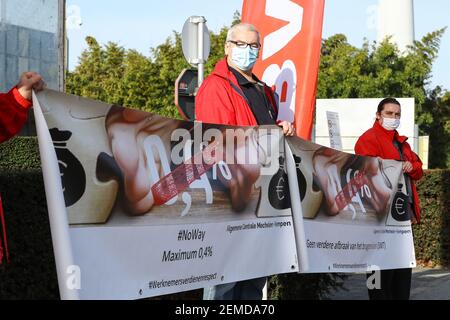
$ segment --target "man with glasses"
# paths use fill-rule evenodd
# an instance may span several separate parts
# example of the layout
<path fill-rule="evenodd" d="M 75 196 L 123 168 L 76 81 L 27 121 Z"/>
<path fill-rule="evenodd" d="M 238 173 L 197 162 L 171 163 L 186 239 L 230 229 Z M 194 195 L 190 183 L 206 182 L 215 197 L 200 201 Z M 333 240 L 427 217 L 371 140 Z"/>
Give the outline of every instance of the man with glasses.
<path fill-rule="evenodd" d="M 285 135 L 290 136 L 295 135 L 295 129 L 291 123 L 284 121 L 278 121 L 278 104 L 271 88 L 257 78 L 252 72 L 260 52 L 261 44 L 259 31 L 251 24 L 242 23 L 234 26 L 229 30 L 225 45 L 225 58 L 217 63 L 213 72 L 204 82 L 200 88 L 196 97 L 196 120 L 208 123 L 236 126 L 280 125 Z M 259 278 L 235 283 L 230 283 L 209 288 L 205 288 L 204 299 L 223 300 L 262 300 L 262 291 L 267 278 Z"/>
<path fill-rule="evenodd" d="M 225 48 L 225 58 L 218 62 L 212 74 L 205 80 L 196 97 L 196 120 L 208 123 L 241 126 L 250 126 L 276 124 L 283 128 L 284 134 L 291 136 L 295 135 L 295 130 L 291 123 L 284 121 L 277 121 L 278 111 L 278 104 L 271 88 L 266 85 L 255 76 L 252 71 L 259 55 L 261 46 L 259 33 L 253 25 L 242 23 L 232 27 L 228 33 Z"/>

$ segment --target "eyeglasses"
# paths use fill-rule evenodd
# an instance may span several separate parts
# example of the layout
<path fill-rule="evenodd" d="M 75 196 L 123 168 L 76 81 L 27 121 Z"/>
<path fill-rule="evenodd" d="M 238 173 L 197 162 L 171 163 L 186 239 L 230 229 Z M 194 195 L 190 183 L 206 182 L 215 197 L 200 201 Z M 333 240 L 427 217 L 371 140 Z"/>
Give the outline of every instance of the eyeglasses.
<path fill-rule="evenodd" d="M 248 47 L 246 46 L 250 46 L 252 49 L 259 50 L 261 47 L 262 46 L 258 43 L 248 43 L 241 41 L 237 41 L 229 40 L 228 42 L 232 43 L 238 47 L 244 49 Z"/>

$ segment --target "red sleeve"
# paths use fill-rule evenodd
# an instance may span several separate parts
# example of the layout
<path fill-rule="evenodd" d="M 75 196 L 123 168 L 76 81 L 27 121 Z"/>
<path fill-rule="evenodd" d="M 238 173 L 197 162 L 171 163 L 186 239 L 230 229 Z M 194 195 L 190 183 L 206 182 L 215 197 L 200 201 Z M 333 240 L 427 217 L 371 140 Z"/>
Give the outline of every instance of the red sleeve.
<path fill-rule="evenodd" d="M 6 94 L 0 94 L 0 143 L 5 141 L 9 139 L 18 133 L 26 121 L 27 117 L 27 112 L 32 106 L 31 102 L 22 97 L 17 89 L 14 88 Z"/>
<path fill-rule="evenodd" d="M 410 161 L 413 166 L 413 170 L 410 172 L 408 174 L 412 180 L 420 180 L 423 176 L 423 164 L 421 160 L 418 155 L 411 150 L 410 151 L 411 155 L 411 159 Z"/>
<path fill-rule="evenodd" d="M 413 165 L 413 169 L 408 175 L 414 180 L 420 180 L 423 176 L 423 165 L 419 158 L 419 161 L 416 161 L 412 163 Z"/>
<path fill-rule="evenodd" d="M 381 154 L 379 150 L 378 145 L 376 140 L 371 138 L 368 134 L 363 134 L 358 140 L 355 146 L 355 154 L 358 155 L 364 156 L 377 157 Z"/>
<path fill-rule="evenodd" d="M 199 90 L 199 91 L 196 97 L 195 114 L 196 112 L 196 120 L 207 123 L 230 125 L 237 125 L 235 112 L 229 92 L 220 80 L 215 79 L 214 77 L 207 78 Z"/>

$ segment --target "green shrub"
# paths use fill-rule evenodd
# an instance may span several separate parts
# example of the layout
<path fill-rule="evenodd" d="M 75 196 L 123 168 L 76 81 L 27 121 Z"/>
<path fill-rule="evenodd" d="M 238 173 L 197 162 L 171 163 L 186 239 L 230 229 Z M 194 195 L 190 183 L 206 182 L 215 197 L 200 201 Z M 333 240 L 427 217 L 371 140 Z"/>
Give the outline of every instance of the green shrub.
<path fill-rule="evenodd" d="M 43 183 L 38 146 L 36 138 L 23 138 L 14 139 L 0 145 L 0 192 L 2 197 L 6 224 L 10 257 L 10 263 L 0 265 L 0 299 L 14 300 L 19 299 L 59 299 L 59 295 L 54 258 Z"/>
<path fill-rule="evenodd" d="M 48 219 L 42 174 L 39 169 L 0 172 L 0 189 L 3 201 L 10 256 L 10 263 L 0 265 L 0 299 L 58 299 L 59 295 L 56 272 Z"/>
<path fill-rule="evenodd" d="M 3 170 L 39 169 L 41 167 L 38 144 L 36 137 L 19 137 L 0 144 L 0 169 Z"/>
<path fill-rule="evenodd" d="M 343 288 L 343 282 L 347 276 L 342 274 L 333 274 L 329 273 L 319 274 L 295 274 L 292 273 L 288 274 L 282 274 L 271 277 L 269 283 L 269 300 L 317 300 L 325 298 L 330 293 L 334 290 L 339 288 Z"/>
<path fill-rule="evenodd" d="M 450 266 L 450 214 L 449 210 L 450 206 L 450 170 L 431 170 L 426 172 L 423 178 L 417 185 L 421 203 L 421 224 L 413 227 L 416 257 L 419 263 L 430 266 L 438 265 L 448 267 Z"/>

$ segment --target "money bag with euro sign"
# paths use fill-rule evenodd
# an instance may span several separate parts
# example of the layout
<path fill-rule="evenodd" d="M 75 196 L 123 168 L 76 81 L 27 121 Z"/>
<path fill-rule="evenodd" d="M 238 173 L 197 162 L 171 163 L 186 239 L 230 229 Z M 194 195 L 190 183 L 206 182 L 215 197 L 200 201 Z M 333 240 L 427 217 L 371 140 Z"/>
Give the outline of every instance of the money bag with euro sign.
<path fill-rule="evenodd" d="M 57 128 L 49 129 L 52 138 L 58 161 L 60 171 L 66 207 L 70 207 L 81 199 L 86 189 L 86 175 L 82 164 L 67 147 L 67 143 L 73 134 L 69 131 L 61 131 Z"/>

